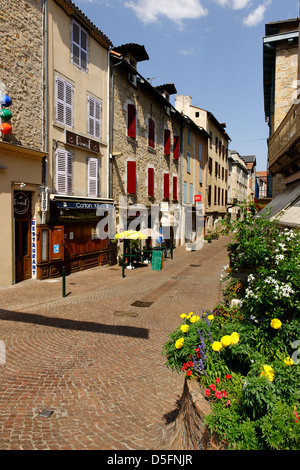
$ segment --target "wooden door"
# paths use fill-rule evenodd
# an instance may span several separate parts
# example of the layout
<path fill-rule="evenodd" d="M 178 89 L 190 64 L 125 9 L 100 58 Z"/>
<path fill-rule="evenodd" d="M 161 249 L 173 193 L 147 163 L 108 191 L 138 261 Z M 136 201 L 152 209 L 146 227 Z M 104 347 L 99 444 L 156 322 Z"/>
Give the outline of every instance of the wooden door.
<path fill-rule="evenodd" d="M 15 218 L 15 253 L 16 275 L 16 283 L 31 278 L 32 273 L 31 272 L 31 218 Z"/>

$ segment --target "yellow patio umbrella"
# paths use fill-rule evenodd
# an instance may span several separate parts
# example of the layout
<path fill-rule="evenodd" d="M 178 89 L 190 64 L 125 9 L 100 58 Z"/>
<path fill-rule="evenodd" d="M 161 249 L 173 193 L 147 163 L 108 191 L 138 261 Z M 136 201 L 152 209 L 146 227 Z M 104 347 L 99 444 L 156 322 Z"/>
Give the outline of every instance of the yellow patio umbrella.
<path fill-rule="evenodd" d="M 147 237 L 146 235 L 138 231 L 130 230 L 126 231 L 124 231 L 117 234 L 116 233 L 116 238 L 119 239 L 126 239 L 133 240 L 146 239 Z M 130 259 L 130 263 L 128 267 L 132 268 L 133 270 L 133 266 Z M 130 243 L 130 256 L 132 252 L 132 248 Z"/>
<path fill-rule="evenodd" d="M 141 239 L 146 239 L 147 237 L 146 235 L 138 231 L 130 230 L 126 231 L 124 231 L 117 234 L 116 237 L 118 239 L 130 239 L 134 240 Z"/>

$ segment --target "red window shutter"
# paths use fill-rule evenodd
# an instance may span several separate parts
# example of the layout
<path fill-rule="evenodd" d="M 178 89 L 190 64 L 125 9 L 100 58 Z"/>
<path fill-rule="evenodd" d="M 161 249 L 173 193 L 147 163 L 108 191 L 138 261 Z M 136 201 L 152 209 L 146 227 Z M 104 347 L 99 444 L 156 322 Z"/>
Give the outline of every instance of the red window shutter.
<path fill-rule="evenodd" d="M 131 104 L 128 104 L 128 126 L 127 130 L 128 136 L 135 139 L 136 137 L 136 109 L 135 105 Z"/>
<path fill-rule="evenodd" d="M 150 197 L 154 197 L 154 169 L 152 168 L 148 168 L 148 196 Z"/>
<path fill-rule="evenodd" d="M 173 200 L 176 201 L 177 201 L 177 177 L 173 177 Z"/>
<path fill-rule="evenodd" d="M 174 142 L 173 151 L 173 155 L 174 159 L 179 159 L 179 136 L 174 136 Z"/>
<path fill-rule="evenodd" d="M 130 161 L 128 162 L 127 163 L 127 193 L 132 194 L 136 194 L 136 162 L 134 161 Z"/>
<path fill-rule="evenodd" d="M 164 154 L 166 155 L 170 155 L 170 131 L 169 129 L 165 129 L 164 132 Z"/>
<path fill-rule="evenodd" d="M 164 199 L 169 199 L 169 174 L 164 174 Z"/>
<path fill-rule="evenodd" d="M 155 148 L 155 123 L 153 119 L 149 118 L 148 125 L 149 126 L 148 131 L 148 146 L 152 148 Z"/>

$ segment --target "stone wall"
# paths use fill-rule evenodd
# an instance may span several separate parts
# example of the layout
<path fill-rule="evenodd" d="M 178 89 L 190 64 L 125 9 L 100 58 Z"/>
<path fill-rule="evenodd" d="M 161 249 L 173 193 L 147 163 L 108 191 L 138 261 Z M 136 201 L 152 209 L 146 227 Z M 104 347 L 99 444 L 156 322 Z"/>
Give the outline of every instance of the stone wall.
<path fill-rule="evenodd" d="M 10 109 L 13 116 L 11 122 L 13 130 L 12 134 L 3 137 L 3 140 L 16 144 L 42 150 L 43 117 L 42 112 L 42 95 L 43 91 L 42 82 L 43 41 L 42 26 L 42 0 L 0 0 L 1 49 L 0 64 L 0 85 L 12 99 L 13 103 Z"/>
<path fill-rule="evenodd" d="M 187 380 L 184 385 L 183 393 L 180 402 L 180 409 L 177 418 L 173 423 L 169 424 L 163 438 L 165 450 L 186 450 L 190 451 L 197 450 L 226 450 L 227 448 L 225 443 L 219 441 L 214 434 L 212 435 L 204 423 L 205 416 L 209 414 L 211 410 L 210 406 L 199 386 L 199 382 Z"/>

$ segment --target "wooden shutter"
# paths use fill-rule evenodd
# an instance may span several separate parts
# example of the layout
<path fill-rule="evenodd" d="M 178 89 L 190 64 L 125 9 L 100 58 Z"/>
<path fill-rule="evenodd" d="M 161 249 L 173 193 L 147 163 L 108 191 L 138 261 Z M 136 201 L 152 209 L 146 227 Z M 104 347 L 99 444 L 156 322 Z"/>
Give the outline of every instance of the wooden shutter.
<path fill-rule="evenodd" d="M 173 179 L 173 200 L 176 201 L 177 201 L 178 197 L 177 196 L 177 177 L 174 176 Z"/>
<path fill-rule="evenodd" d="M 151 118 L 149 118 L 148 123 L 148 146 L 152 148 L 155 148 L 155 123 L 153 119 Z"/>
<path fill-rule="evenodd" d="M 170 134 L 171 134 L 169 129 L 165 129 L 164 132 L 164 154 L 169 156 L 170 154 Z"/>
<path fill-rule="evenodd" d="M 148 168 L 148 196 L 150 197 L 154 197 L 154 168 Z"/>
<path fill-rule="evenodd" d="M 136 194 L 136 162 L 134 161 L 130 161 L 128 162 L 127 163 L 127 193 L 132 194 Z"/>
<path fill-rule="evenodd" d="M 71 127 L 73 126 L 73 86 L 64 80 L 59 77 L 56 77 L 56 120 L 61 123 Z"/>
<path fill-rule="evenodd" d="M 102 106 L 100 101 L 96 100 L 89 96 L 88 101 L 88 133 L 92 136 L 100 139 L 101 137 L 101 110 Z"/>
<path fill-rule="evenodd" d="M 56 192 L 59 194 L 67 194 L 71 195 L 73 191 L 73 155 L 69 152 L 64 150 L 58 149 L 56 151 Z"/>
<path fill-rule="evenodd" d="M 169 174 L 165 173 L 164 176 L 164 199 L 169 199 Z"/>
<path fill-rule="evenodd" d="M 174 159 L 179 159 L 179 136 L 174 136 L 173 149 L 173 155 Z"/>
<path fill-rule="evenodd" d="M 88 161 L 88 196 L 91 197 L 99 197 L 99 165 L 100 161 L 96 158 L 89 158 Z"/>
<path fill-rule="evenodd" d="M 127 134 L 128 136 L 135 139 L 136 137 L 136 108 L 134 104 L 128 104 L 128 115 Z"/>

